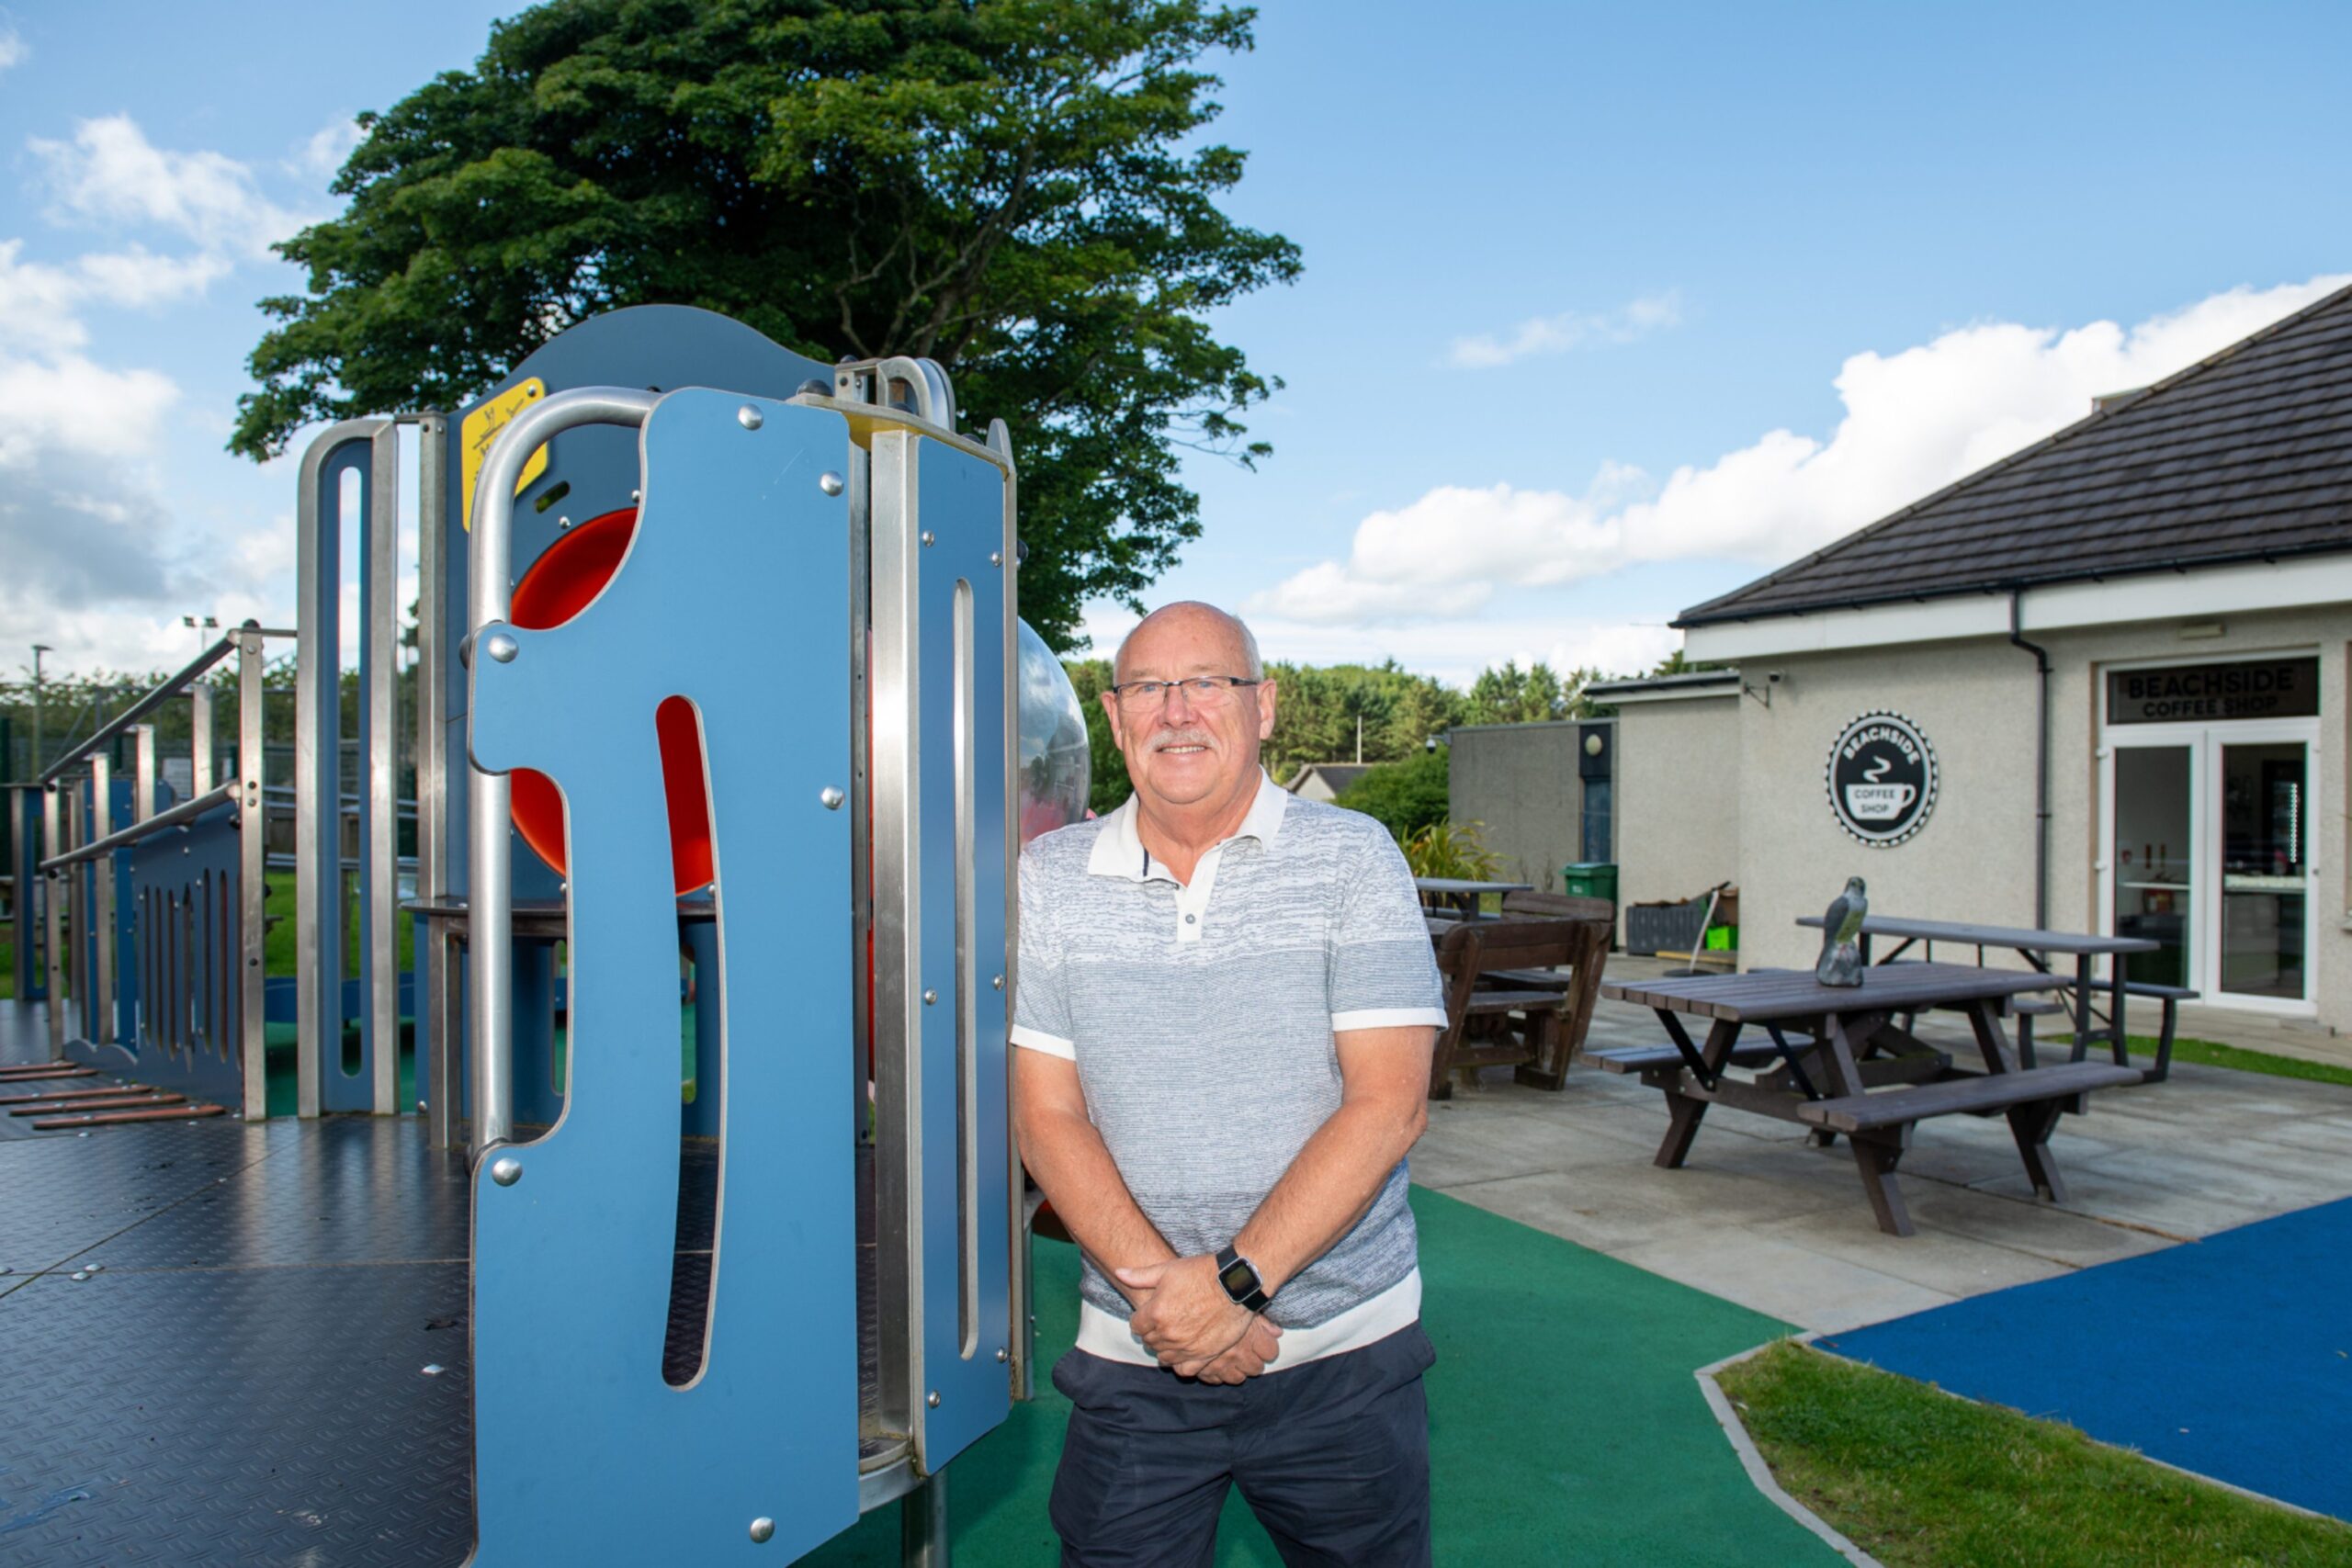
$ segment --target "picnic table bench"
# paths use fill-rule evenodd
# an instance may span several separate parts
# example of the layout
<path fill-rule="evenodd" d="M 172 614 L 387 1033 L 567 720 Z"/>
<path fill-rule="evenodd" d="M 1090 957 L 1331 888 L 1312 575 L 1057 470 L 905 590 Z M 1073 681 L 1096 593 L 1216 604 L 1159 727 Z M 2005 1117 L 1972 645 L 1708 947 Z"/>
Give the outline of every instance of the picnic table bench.
<path fill-rule="evenodd" d="M 1444 993 L 1448 1022 L 1434 1044 L 1429 1098 L 1450 1099 L 1455 1070 L 1492 1065 L 1513 1065 L 1518 1082 L 1557 1091 L 1564 1086 L 1569 1065 L 1585 1037 L 1599 994 L 1609 929 L 1605 921 L 1555 918 L 1529 919 L 1428 920 Z"/>
<path fill-rule="evenodd" d="M 1416 876 L 1414 882 L 1425 903 L 1435 901 L 1434 908 L 1455 909 L 1463 919 L 1481 919 L 1480 900 L 1483 896 L 1492 894 L 1505 897 L 1533 892 L 1532 885 L 1515 882 L 1497 882 L 1471 879 Z"/>
<path fill-rule="evenodd" d="M 2125 998 L 2136 996 L 2161 1002 L 2161 1025 L 2154 1068 L 2144 1075 L 2145 1081 L 2163 1081 L 2167 1076 L 2179 1002 L 2197 999 L 2199 993 L 2191 988 L 2126 980 L 2120 964 L 2110 964 L 2110 977 L 2102 985 L 2092 973 L 2096 958 L 2158 951 L 2161 944 L 2148 939 L 1963 922 L 1866 915 L 1859 937 L 1863 962 L 1871 964 L 1873 937 L 1894 938 L 1898 944 L 1877 963 L 1895 964 L 1912 946 L 1923 943 L 1931 961 L 1936 942 L 1975 947 L 1980 964 L 1986 948 L 2010 948 L 2039 971 L 2051 972 L 2050 954 L 2073 955 L 2076 961 L 2070 1002 L 2022 998 L 2009 1010 L 2018 1018 L 2017 1046 L 2023 1066 L 2037 1066 L 2032 1021 L 2039 1016 L 2070 1014 L 2074 1027 L 2071 1059 L 2081 1063 L 2092 1043 L 2107 1043 L 2116 1066 L 2130 1066 L 2124 1019 Z M 2102 987 L 2109 997 L 2105 1021 L 2094 1026 L 2094 998 Z M 1796 920 L 1801 927 L 1823 929 L 1826 916 L 1807 916 Z"/>
<path fill-rule="evenodd" d="M 1634 1074 L 1666 1096 L 1670 1122 L 1655 1163 L 1668 1169 L 1684 1165 L 1709 1106 L 1719 1103 L 1807 1126 L 1821 1143 L 1846 1136 L 1881 1230 L 1904 1236 L 1914 1233 L 1894 1174 L 1918 1122 L 1947 1114 L 2004 1115 L 2036 1193 L 2052 1201 L 2064 1201 L 2064 1180 L 2047 1145 L 2061 1115 L 2083 1110 L 2091 1090 L 2140 1082 L 2144 1075 L 2130 1066 L 2084 1061 L 2046 1067 L 2022 1066 L 2014 1059 L 2001 1028 L 2002 1005 L 2011 998 L 2062 987 L 2064 979 L 2037 970 L 2015 971 L 1923 962 L 1877 966 L 1860 987 L 1823 987 L 1809 972 L 1770 972 L 1603 983 L 1601 995 L 1652 1009 L 1668 1032 L 1669 1045 L 1595 1054 L 1604 1070 Z M 1947 1053 L 1917 1038 L 1896 1020 L 1939 1008 L 1966 1014 L 1983 1063 L 1982 1071 L 1962 1066 Z M 1704 1046 L 1691 1040 L 1684 1017 L 1707 1021 Z M 1734 1069 L 1768 1069 L 1750 1080 L 1725 1076 Z M 1751 1024 L 1763 1030 L 1769 1041 L 1740 1038 Z"/>

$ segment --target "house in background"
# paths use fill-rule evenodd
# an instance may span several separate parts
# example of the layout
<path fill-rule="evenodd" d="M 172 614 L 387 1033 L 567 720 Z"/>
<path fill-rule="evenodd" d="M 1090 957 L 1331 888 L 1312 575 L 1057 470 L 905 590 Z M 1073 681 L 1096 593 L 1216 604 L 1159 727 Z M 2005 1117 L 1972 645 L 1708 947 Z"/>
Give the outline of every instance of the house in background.
<path fill-rule="evenodd" d="M 1329 803 L 1358 781 L 1376 764 L 1358 762 L 1322 762 L 1304 764 L 1283 786 L 1289 792 L 1306 799 Z"/>
<path fill-rule="evenodd" d="M 2198 988 L 2206 1003 L 2352 1030 L 2352 842 L 2347 842 L 2347 660 L 2352 658 L 2352 288 L 2345 289 L 2152 388 L 2099 399 L 2084 420 L 1677 620 L 1690 660 L 1736 668 L 1711 679 L 1594 687 L 1593 697 L 1619 705 L 1624 779 L 1620 836 L 1629 871 L 1649 850 L 1691 843 L 1698 824 L 1735 860 L 1744 904 L 1743 961 L 1758 965 L 1809 964 L 1819 938 L 1792 922 L 1821 910 L 1852 874 L 1867 877 L 1873 909 L 1892 914 L 2146 936 L 2160 949 L 2128 960 L 2131 977 Z"/>

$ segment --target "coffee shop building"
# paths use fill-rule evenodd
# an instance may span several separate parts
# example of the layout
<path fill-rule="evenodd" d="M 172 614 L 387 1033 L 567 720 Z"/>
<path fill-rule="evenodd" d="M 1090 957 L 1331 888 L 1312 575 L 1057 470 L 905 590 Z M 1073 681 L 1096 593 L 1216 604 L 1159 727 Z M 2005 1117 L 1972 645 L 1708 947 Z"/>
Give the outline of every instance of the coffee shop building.
<path fill-rule="evenodd" d="M 2352 1031 L 2352 845 L 2347 845 L 2347 637 L 2352 637 L 2352 289 L 2344 290 L 2156 386 L 2104 398 L 2081 422 L 1818 551 L 1679 616 L 1687 657 L 1715 668 L 1594 689 L 1617 707 L 1618 854 L 1623 898 L 1673 897 L 1730 878 L 1741 887 L 1741 966 L 1810 964 L 1820 939 L 1793 921 L 1822 910 L 1851 874 L 1865 876 L 1874 912 L 2147 937 L 2161 946 L 2126 960 L 2131 977 L 2194 987 L 2206 1002 L 2318 1030 Z"/>

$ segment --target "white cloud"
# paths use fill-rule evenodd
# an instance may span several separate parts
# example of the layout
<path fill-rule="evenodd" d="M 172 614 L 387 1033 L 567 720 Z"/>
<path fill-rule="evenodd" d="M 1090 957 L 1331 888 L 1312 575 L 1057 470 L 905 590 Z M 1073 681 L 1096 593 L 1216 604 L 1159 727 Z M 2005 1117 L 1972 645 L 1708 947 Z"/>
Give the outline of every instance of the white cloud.
<path fill-rule="evenodd" d="M 1570 311 L 1522 321 L 1506 335 L 1482 334 L 1454 339 L 1449 349 L 1448 362 L 1457 368 L 1492 368 L 1532 355 L 1560 354 L 1582 347 L 1632 342 L 1653 332 L 1681 324 L 1681 302 L 1678 290 L 1668 290 L 1639 297 L 1621 308 L 1600 312 Z"/>
<path fill-rule="evenodd" d="M 0 71 L 5 71 L 23 62 L 29 56 L 30 51 L 13 24 L 0 18 Z"/>
<path fill-rule="evenodd" d="M 350 116 L 339 116 L 312 134 L 283 165 L 287 173 L 320 183 L 330 181 L 363 138 L 364 132 Z"/>
<path fill-rule="evenodd" d="M 1348 559 L 1314 565 L 1249 601 L 1250 611 L 1315 626 L 1443 619 L 1504 587 L 1555 585 L 1600 576 L 1639 562 L 1707 558 L 1777 565 L 1813 550 L 2086 415 L 2096 394 L 2146 385 L 2187 367 L 2352 280 L 2352 276 L 2326 276 L 2266 289 L 2234 288 L 2128 328 L 2103 320 L 2066 331 L 1996 322 L 1968 325 L 1889 356 L 1870 351 L 1847 358 L 1835 379 L 1846 415 L 1826 440 L 1780 428 L 1707 463 L 1679 467 L 1650 499 L 1625 500 L 1645 488 L 1639 474 L 1611 463 L 1582 496 L 1498 483 L 1481 488 L 1439 485 L 1406 507 L 1374 513 L 1359 525 Z"/>
<path fill-rule="evenodd" d="M 79 348 L 88 338 L 79 312 L 86 305 L 136 308 L 164 304 L 198 294 L 230 269 L 226 259 L 206 255 L 177 257 L 153 254 L 136 245 L 120 253 L 89 253 L 62 266 L 21 261 L 22 240 L 0 240 L 0 346 L 54 352 Z"/>
<path fill-rule="evenodd" d="M 71 142 L 34 139 L 28 145 L 45 165 L 52 198 L 51 216 L 61 220 L 115 225 L 145 224 L 175 231 L 211 251 L 261 258 L 273 242 L 291 236 L 306 220 L 264 197 L 246 165 L 215 152 L 177 152 L 156 148 L 130 116 L 118 115 L 78 122 Z"/>

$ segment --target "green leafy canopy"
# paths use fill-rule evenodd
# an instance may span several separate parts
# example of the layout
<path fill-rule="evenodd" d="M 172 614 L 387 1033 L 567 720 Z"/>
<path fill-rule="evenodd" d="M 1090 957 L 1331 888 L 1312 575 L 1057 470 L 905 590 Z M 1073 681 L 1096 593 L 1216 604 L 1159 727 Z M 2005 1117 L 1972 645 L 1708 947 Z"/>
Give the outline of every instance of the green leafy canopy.
<path fill-rule="evenodd" d="M 446 73 L 377 116 L 335 182 L 347 208 L 278 247 L 309 273 L 307 293 L 262 301 L 276 323 L 254 348 L 232 450 L 274 456 L 307 421 L 469 400 L 554 333 L 608 309 L 661 301 L 724 312 L 817 359 L 897 354 L 937 357 L 956 379 L 959 407 L 1008 420 L 1022 465 L 1023 614 L 1057 649 L 1078 646 L 1080 605 L 1101 596 L 1133 604 L 1200 531 L 1198 500 L 1178 475 L 1184 450 L 1205 450 L 1249 465 L 1268 453 L 1239 418 L 1280 386 L 1211 332 L 1210 311 L 1300 271 L 1292 242 L 1235 223 L 1216 203 L 1242 176 L 1244 153 L 1197 135 L 1219 113 L 1203 56 L 1250 48 L 1253 10 L 1193 0 L 552 0 L 497 25 L 473 71 Z"/>

